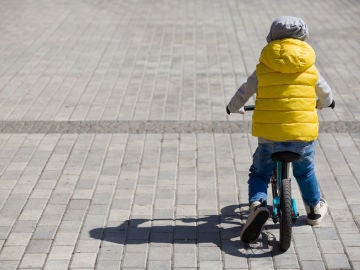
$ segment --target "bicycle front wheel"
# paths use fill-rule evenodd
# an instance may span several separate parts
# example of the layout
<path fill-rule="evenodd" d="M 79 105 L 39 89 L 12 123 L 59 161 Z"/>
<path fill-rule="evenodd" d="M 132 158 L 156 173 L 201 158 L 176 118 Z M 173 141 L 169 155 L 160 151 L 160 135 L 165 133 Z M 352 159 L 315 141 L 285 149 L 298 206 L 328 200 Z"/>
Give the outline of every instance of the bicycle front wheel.
<path fill-rule="evenodd" d="M 280 212 L 281 210 L 280 219 L 280 248 L 284 251 L 285 251 L 289 248 L 291 243 L 292 227 L 292 215 L 291 192 L 291 180 L 289 179 L 282 179 L 282 184 L 280 198 Z"/>

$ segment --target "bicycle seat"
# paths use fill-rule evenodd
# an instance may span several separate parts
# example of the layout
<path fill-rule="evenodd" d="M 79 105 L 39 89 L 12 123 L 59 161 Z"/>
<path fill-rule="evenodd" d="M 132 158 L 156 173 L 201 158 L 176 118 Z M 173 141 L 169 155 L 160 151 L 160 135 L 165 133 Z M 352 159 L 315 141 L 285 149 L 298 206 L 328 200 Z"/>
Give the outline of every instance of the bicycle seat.
<path fill-rule="evenodd" d="M 297 153 L 289 151 L 282 151 L 280 152 L 276 152 L 271 155 L 272 160 L 276 161 L 285 162 L 292 162 L 299 159 L 300 157 L 301 156 Z"/>

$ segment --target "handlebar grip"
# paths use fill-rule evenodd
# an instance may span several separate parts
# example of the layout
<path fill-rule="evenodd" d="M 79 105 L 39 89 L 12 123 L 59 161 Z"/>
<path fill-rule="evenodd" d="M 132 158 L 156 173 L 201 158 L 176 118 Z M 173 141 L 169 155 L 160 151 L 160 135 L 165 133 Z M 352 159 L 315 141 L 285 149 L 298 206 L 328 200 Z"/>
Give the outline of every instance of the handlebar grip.
<path fill-rule="evenodd" d="M 248 106 L 244 106 L 244 111 L 253 111 L 255 109 L 255 105 L 246 105 Z"/>

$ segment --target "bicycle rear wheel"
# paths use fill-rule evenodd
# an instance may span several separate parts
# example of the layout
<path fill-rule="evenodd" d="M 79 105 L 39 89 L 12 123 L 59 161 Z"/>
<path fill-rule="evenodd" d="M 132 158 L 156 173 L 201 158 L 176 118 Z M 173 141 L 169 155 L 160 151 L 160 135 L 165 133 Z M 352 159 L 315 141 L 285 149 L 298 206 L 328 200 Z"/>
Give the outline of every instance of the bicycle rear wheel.
<path fill-rule="evenodd" d="M 284 251 L 285 251 L 289 248 L 291 243 L 292 225 L 292 215 L 291 192 L 291 180 L 289 179 L 282 179 L 282 184 L 280 198 L 280 209 L 281 213 L 280 220 L 280 248 Z"/>

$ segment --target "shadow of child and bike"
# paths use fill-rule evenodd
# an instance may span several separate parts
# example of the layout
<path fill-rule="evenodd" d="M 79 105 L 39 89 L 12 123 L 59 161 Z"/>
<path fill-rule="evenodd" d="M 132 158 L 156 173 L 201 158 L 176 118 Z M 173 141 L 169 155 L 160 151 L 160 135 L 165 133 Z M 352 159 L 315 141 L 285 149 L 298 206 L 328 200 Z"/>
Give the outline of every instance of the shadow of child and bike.
<path fill-rule="evenodd" d="M 126 245 L 132 245 L 148 243 L 160 243 L 199 244 L 213 244 L 219 247 L 225 253 L 233 256 L 244 257 L 263 257 L 274 256 L 281 253 L 277 246 L 277 241 L 275 236 L 267 231 L 279 225 L 265 225 L 265 229 L 259 239 L 250 245 L 244 244 L 240 239 L 240 233 L 249 213 L 246 205 L 230 205 L 222 209 L 220 215 L 208 215 L 203 217 L 195 218 L 161 219 L 133 219 L 127 220 L 116 227 L 94 228 L 89 233 L 92 238 L 104 241 Z M 304 222 L 299 219 L 297 226 Z"/>

